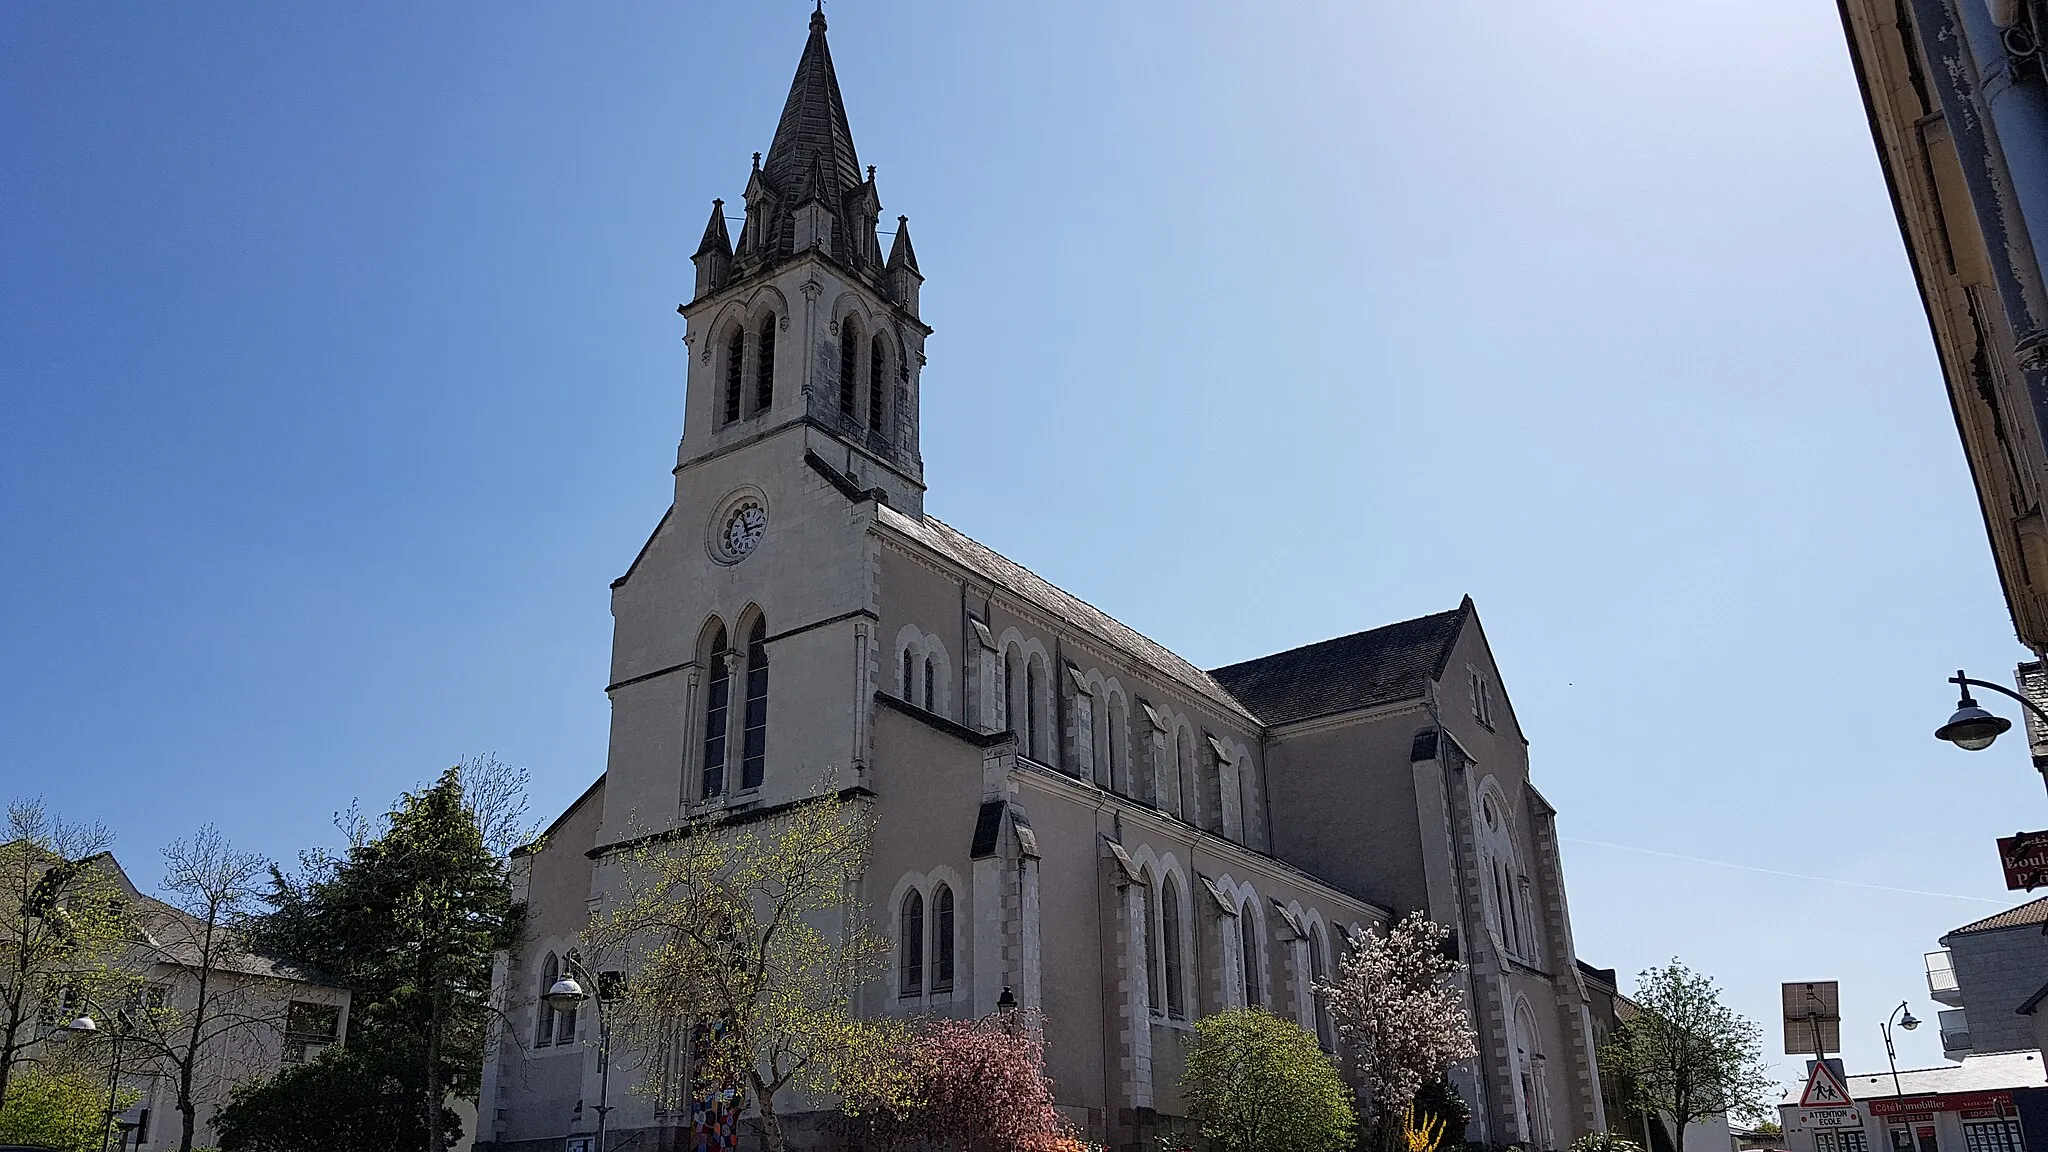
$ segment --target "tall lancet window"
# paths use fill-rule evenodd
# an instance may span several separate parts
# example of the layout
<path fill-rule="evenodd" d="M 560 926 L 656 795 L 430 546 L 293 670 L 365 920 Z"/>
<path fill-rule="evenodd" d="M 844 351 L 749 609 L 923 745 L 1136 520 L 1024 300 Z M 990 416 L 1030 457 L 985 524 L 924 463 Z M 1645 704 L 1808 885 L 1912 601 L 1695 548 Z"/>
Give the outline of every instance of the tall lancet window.
<path fill-rule="evenodd" d="M 868 427 L 879 434 L 886 431 L 885 415 L 886 411 L 886 355 L 884 337 L 878 333 L 873 338 L 870 349 L 869 368 Z"/>
<path fill-rule="evenodd" d="M 773 383 L 775 352 L 776 317 L 771 313 L 764 320 L 759 331 L 754 409 L 757 414 L 769 411 L 773 402 Z"/>
<path fill-rule="evenodd" d="M 767 724 L 768 686 L 768 665 L 765 647 L 765 619 L 757 616 L 749 635 L 746 657 L 746 691 L 743 739 L 742 789 L 759 788 L 763 782 L 765 773 L 765 735 Z"/>
<path fill-rule="evenodd" d="M 1256 925 L 1253 920 L 1257 913 L 1257 904 L 1247 904 L 1241 911 L 1239 916 L 1240 952 L 1243 983 L 1244 1002 L 1246 1006 L 1255 1007 L 1262 1006 L 1261 987 L 1259 975 L 1260 960 Z"/>
<path fill-rule="evenodd" d="M 1172 877 L 1167 876 L 1161 886 L 1161 928 L 1166 1006 L 1168 1015 L 1175 1019 L 1185 1019 L 1185 1009 L 1182 990 L 1181 943 L 1181 912 L 1178 886 Z"/>
<path fill-rule="evenodd" d="M 936 712 L 936 691 L 935 660 L 928 655 L 923 662 L 923 706 L 926 711 Z"/>
<path fill-rule="evenodd" d="M 908 703 L 915 703 L 915 653 L 907 646 L 902 655 L 902 698 Z"/>
<path fill-rule="evenodd" d="M 839 377 L 839 408 L 842 418 L 849 423 L 857 421 L 858 381 L 857 355 L 859 346 L 858 339 L 859 335 L 853 318 L 850 316 L 841 321 Z"/>
<path fill-rule="evenodd" d="M 709 675 L 706 700 L 701 796 L 708 799 L 724 793 L 731 681 L 727 635 L 721 624 L 716 630 L 709 645 L 708 668 Z"/>
<path fill-rule="evenodd" d="M 953 892 L 948 885 L 941 883 L 935 890 L 933 898 L 933 956 L 932 989 L 935 993 L 951 991 L 954 983 L 955 965 L 954 919 L 955 915 Z"/>
<path fill-rule="evenodd" d="M 924 911 L 922 894 L 913 888 L 905 897 L 900 911 L 899 934 L 899 993 L 905 997 L 922 994 L 924 977 Z"/>
<path fill-rule="evenodd" d="M 726 370 L 723 403 L 723 423 L 730 423 L 740 418 L 742 407 L 745 349 L 745 333 L 743 327 L 735 326 L 726 350 Z"/>

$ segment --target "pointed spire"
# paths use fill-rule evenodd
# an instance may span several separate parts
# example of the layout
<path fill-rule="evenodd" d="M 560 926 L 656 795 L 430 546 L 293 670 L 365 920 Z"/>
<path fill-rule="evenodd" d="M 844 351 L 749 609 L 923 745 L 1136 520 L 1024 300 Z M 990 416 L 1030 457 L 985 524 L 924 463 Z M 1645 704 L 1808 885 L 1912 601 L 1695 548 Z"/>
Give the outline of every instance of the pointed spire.
<path fill-rule="evenodd" d="M 826 22 L 820 5 L 810 18 L 810 32 L 764 165 L 764 173 L 780 192 L 791 193 L 815 165 L 822 164 L 834 182 L 828 200 L 861 183 L 860 169 L 826 39 Z"/>
<path fill-rule="evenodd" d="M 907 216 L 899 215 L 898 221 L 899 225 L 888 259 L 886 267 L 892 273 L 902 269 L 917 274 L 919 271 L 907 224 Z"/>
<path fill-rule="evenodd" d="M 714 199 L 711 214 L 695 257 L 718 255 L 729 258 L 732 254 L 732 247 L 724 216 L 722 199 Z"/>

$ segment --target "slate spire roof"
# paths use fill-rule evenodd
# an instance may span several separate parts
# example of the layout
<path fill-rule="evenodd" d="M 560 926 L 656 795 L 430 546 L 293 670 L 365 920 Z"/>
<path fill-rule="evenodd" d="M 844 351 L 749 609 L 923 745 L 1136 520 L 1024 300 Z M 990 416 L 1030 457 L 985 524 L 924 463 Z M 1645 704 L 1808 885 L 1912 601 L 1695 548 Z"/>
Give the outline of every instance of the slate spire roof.
<path fill-rule="evenodd" d="M 811 16 L 809 35 L 762 171 L 770 182 L 786 194 L 795 192 L 818 166 L 828 173 L 837 187 L 819 191 L 832 199 L 862 183 L 861 172 L 827 42 L 825 18 L 820 10 Z"/>

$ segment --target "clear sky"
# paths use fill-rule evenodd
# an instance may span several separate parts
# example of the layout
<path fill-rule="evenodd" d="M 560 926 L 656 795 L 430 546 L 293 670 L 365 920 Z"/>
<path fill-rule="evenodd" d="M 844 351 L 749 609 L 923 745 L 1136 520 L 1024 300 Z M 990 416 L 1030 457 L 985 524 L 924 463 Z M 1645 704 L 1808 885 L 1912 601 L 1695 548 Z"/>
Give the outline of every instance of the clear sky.
<path fill-rule="evenodd" d="M 927 283 L 923 437 L 932 511 L 1208 667 L 1476 600 L 1563 836 L 1579 953 L 1627 974 L 1675 955 L 1712 974 L 1774 1034 L 1779 980 L 1842 979 L 1851 1068 L 1883 1068 L 1877 1023 L 1902 997 L 1931 1020 L 1919 956 L 1946 930 L 2007 906 L 1991 840 L 2048 818 L 2019 740 L 1971 757 L 1929 738 L 1952 704 L 1951 670 L 2008 678 L 2017 648 L 1832 6 L 1820 0 L 1565 0 L 1548 4 L 834 1 L 826 11 L 856 141 L 892 215 L 909 213 Z M 737 203 L 752 152 L 766 148 L 805 33 L 806 1 L 656 4 L 0 5 L 0 791 L 111 824 L 138 880 L 154 877 L 158 846 L 205 821 L 278 858 L 335 839 L 328 817 L 357 796 L 373 808 L 475 751 L 531 767 L 542 816 L 579 794 L 605 762 L 608 587 L 665 508 L 682 411 L 681 301 L 711 197 Z M 1939 1061 L 1930 1027 L 1905 1040 L 1902 1066 Z"/>

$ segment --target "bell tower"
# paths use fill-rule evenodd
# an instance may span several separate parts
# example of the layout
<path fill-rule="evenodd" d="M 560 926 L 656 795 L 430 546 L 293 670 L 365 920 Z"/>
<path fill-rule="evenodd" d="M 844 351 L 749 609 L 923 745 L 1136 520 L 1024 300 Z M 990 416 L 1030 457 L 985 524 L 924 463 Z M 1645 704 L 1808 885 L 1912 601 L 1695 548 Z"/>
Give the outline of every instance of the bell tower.
<path fill-rule="evenodd" d="M 918 317 L 919 272 L 905 217 L 899 216 L 885 255 L 874 169 L 859 164 L 827 43 L 825 18 L 820 10 L 811 16 L 809 35 L 767 155 L 757 153 L 743 193 L 744 212 L 736 244 L 731 238 L 724 201 L 716 200 L 695 256 L 695 299 L 679 308 L 688 325 L 689 362 L 685 433 L 678 457 L 678 482 L 697 465 L 774 442 L 818 455 L 862 489 L 881 488 L 892 507 L 921 516 L 923 483 L 919 442 L 919 383 L 927 328 Z"/>

